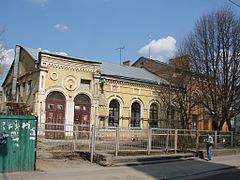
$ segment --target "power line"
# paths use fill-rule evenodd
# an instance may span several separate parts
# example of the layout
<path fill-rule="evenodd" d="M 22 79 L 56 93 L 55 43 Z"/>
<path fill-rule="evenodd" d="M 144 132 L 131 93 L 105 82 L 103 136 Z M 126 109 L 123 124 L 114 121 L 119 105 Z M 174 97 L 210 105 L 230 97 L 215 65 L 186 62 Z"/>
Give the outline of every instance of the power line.
<path fill-rule="evenodd" d="M 240 5 L 235 2 L 231 0 L 228 1 L 235 5 L 239 7 L 240 7 Z"/>

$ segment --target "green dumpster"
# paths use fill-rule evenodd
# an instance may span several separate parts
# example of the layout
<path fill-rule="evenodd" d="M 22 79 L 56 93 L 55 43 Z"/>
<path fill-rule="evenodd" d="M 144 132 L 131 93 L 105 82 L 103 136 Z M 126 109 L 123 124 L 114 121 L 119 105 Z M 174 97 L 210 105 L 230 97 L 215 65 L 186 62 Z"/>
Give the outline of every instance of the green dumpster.
<path fill-rule="evenodd" d="M 28 171 L 35 170 L 36 156 L 36 147 L 37 121 L 36 117 L 32 116 L 0 116 L 0 172 L 23 171 Z"/>

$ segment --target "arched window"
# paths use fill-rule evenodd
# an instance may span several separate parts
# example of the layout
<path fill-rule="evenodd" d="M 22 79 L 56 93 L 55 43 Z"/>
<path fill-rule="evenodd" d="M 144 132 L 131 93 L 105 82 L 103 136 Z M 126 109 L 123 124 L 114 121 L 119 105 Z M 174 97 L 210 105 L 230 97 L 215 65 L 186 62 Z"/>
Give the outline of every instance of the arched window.
<path fill-rule="evenodd" d="M 111 101 L 109 105 L 109 120 L 108 125 L 111 126 L 118 126 L 119 124 L 119 115 L 120 105 L 118 101 L 114 99 L 114 100 Z"/>
<path fill-rule="evenodd" d="M 49 95 L 48 93 L 47 100 L 55 100 L 60 101 L 58 100 L 62 101 L 65 101 L 65 98 L 63 94 L 59 92 L 51 92 Z"/>
<path fill-rule="evenodd" d="M 134 102 L 131 107 L 131 127 L 140 127 L 140 111 L 141 113 L 140 108 L 140 104 L 138 102 Z"/>
<path fill-rule="evenodd" d="M 158 126 L 158 118 L 159 120 L 158 115 L 158 105 L 156 103 L 152 103 L 150 107 L 149 116 L 149 127 L 152 128 L 157 128 Z"/>

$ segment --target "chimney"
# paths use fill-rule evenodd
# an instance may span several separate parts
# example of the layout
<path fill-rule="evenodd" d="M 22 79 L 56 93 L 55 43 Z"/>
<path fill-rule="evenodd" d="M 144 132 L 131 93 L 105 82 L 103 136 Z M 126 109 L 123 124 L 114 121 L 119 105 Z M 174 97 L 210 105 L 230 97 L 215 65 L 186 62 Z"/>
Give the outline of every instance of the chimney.
<path fill-rule="evenodd" d="M 127 60 L 123 62 L 123 65 L 127 66 L 131 66 L 132 64 L 133 63 L 129 60 Z"/>

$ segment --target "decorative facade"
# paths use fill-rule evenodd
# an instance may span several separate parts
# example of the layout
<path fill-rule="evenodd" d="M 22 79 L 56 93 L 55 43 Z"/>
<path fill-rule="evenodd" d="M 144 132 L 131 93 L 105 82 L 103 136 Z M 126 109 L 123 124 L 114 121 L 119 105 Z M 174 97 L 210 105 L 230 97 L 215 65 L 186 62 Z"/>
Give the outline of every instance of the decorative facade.
<path fill-rule="evenodd" d="M 2 109 L 5 114 L 22 115 L 31 114 L 37 116 L 39 124 L 46 123 L 55 123 L 55 125 L 45 125 L 44 129 L 55 129 L 70 128 L 66 130 L 72 131 L 73 126 L 66 126 L 75 124 L 83 125 L 87 128 L 94 124 L 98 126 L 111 127 L 117 126 L 122 127 L 138 128 L 161 127 L 168 127 L 168 116 L 166 109 L 170 102 L 166 104 L 162 100 L 163 94 L 169 91 L 169 82 L 144 69 L 140 68 L 114 64 L 55 54 L 43 52 L 36 49 L 25 48 L 17 45 L 16 48 L 14 61 L 3 84 L 3 100 Z M 181 127 L 178 122 L 179 116 L 172 107 L 171 116 L 171 120 L 175 128 Z M 47 132 L 46 136 L 52 138 L 55 134 Z M 58 133 L 58 136 L 64 136 L 64 133 Z"/>

